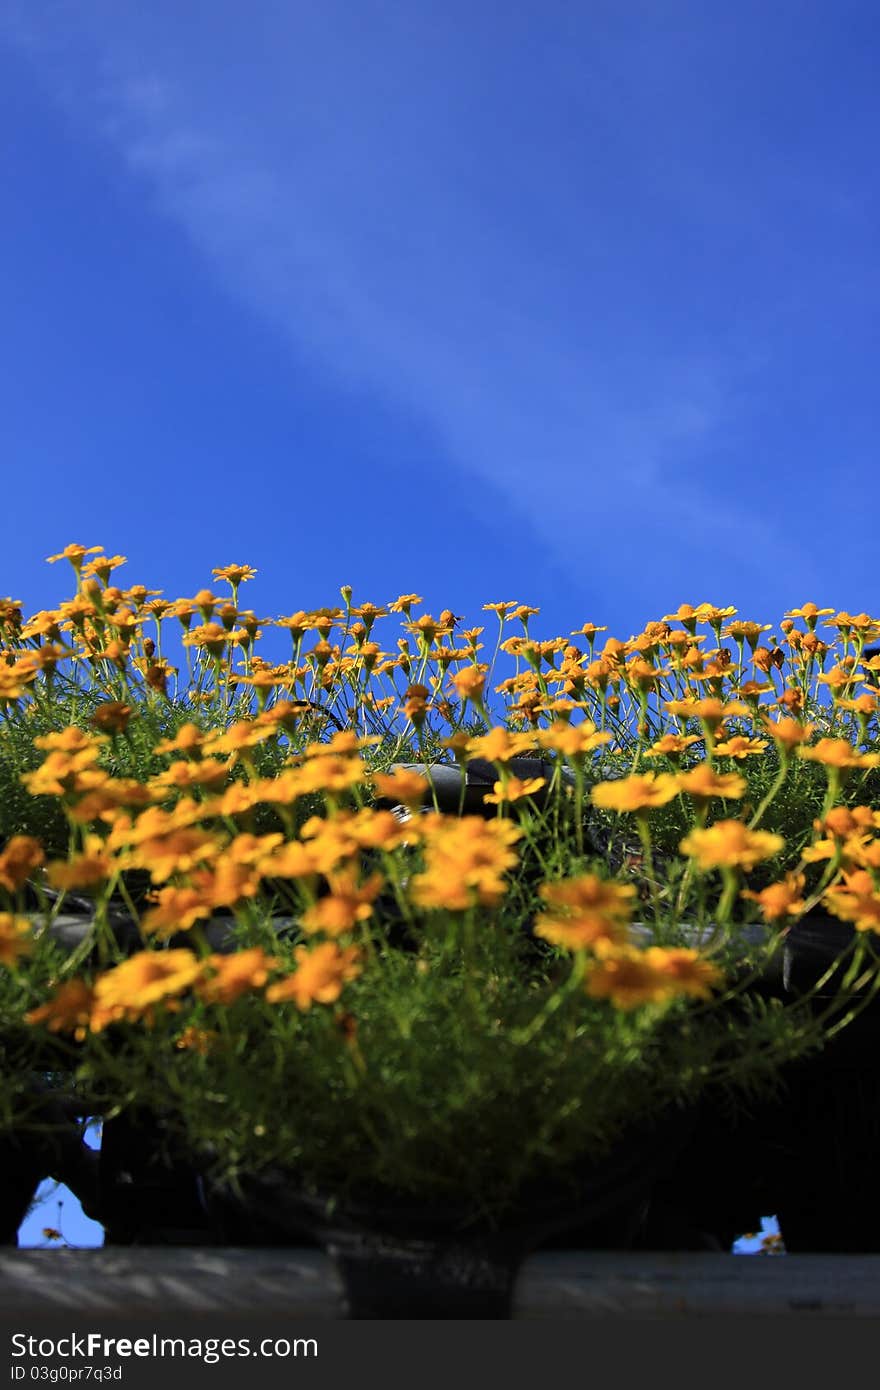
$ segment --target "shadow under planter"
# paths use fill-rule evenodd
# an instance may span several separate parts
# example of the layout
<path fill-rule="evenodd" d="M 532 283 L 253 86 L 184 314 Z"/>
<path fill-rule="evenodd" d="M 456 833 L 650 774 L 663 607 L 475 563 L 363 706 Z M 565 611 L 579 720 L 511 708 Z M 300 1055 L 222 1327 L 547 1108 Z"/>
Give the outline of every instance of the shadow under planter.
<path fill-rule="evenodd" d="M 474 1219 L 456 1205 L 434 1205 L 378 1192 L 374 1200 L 303 1193 L 292 1176 L 276 1170 L 244 1180 L 236 1192 L 217 1187 L 209 1189 L 209 1207 L 215 1217 L 220 1240 L 259 1244 L 271 1230 L 274 1244 L 319 1245 L 337 1263 L 346 1291 L 349 1318 L 508 1319 L 513 1288 L 521 1260 L 537 1249 L 630 1249 L 640 1228 L 658 1170 L 672 1164 L 690 1137 L 691 1118 L 677 1109 L 624 1135 L 605 1157 L 568 1174 L 569 1183 L 549 1181 L 531 1185 L 495 1225 Z M 250 1232 L 251 1240 L 241 1242 L 242 1232 Z"/>

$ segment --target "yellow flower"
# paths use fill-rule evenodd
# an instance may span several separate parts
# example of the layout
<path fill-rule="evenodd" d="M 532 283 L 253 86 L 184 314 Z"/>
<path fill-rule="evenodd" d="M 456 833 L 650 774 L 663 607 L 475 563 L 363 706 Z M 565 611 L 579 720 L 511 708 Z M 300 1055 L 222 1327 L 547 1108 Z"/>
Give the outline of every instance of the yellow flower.
<path fill-rule="evenodd" d="M 466 751 L 471 757 L 481 757 L 495 763 L 505 764 L 522 754 L 535 748 L 535 737 L 530 733 L 512 733 L 500 726 L 492 729 L 485 735 L 470 738 L 465 745 Z"/>
<path fill-rule="evenodd" d="M 111 854 L 107 851 L 105 843 L 98 835 L 87 835 L 84 852 L 66 860 L 52 861 L 47 866 L 47 876 L 51 886 L 66 890 L 92 888 L 106 882 L 113 875 L 115 866 Z"/>
<path fill-rule="evenodd" d="M 271 970 L 279 964 L 277 957 L 267 955 L 261 946 L 225 954 L 211 954 L 204 963 L 206 972 L 196 985 L 196 993 L 208 1003 L 231 1004 L 246 992 L 262 988 L 268 979 Z"/>
<path fill-rule="evenodd" d="M 424 804 L 430 792 L 430 785 L 427 778 L 404 767 L 392 768 L 392 774 L 372 773 L 372 781 L 376 792 L 384 799 L 407 807 L 412 810 L 416 810 Z"/>
<path fill-rule="evenodd" d="M 775 742 L 788 752 L 811 737 L 815 727 L 813 724 L 804 724 L 795 719 L 785 718 L 775 721 L 766 718 L 762 721 L 764 730 L 772 737 Z"/>
<path fill-rule="evenodd" d="M 35 747 L 42 749 L 55 750 L 71 754 L 90 752 L 97 756 L 101 745 L 108 742 L 106 736 L 86 733 L 75 726 L 69 726 L 63 730 L 36 737 L 33 741 Z"/>
<path fill-rule="evenodd" d="M 747 641 L 753 651 L 761 633 L 770 630 L 769 625 L 762 625 L 755 622 L 740 621 L 728 623 L 722 634 L 724 638 L 732 638 L 737 641 Z"/>
<path fill-rule="evenodd" d="M 450 674 L 449 682 L 462 702 L 469 700 L 477 705 L 482 701 L 488 667 L 483 665 L 470 665 Z"/>
<path fill-rule="evenodd" d="M 484 611 L 491 611 L 496 613 L 501 620 L 505 619 L 507 615 L 516 609 L 517 605 L 516 601 L 506 601 L 508 602 L 490 603 L 482 605 Z"/>
<path fill-rule="evenodd" d="M 67 807 L 67 814 L 70 819 L 82 823 L 88 823 L 99 819 L 111 824 L 119 817 L 121 808 L 144 806 L 154 798 L 151 789 L 132 779 L 112 779 L 102 775 L 98 784 L 88 789 L 81 789 L 82 793 L 74 804 Z"/>
<path fill-rule="evenodd" d="M 98 705 L 90 717 L 89 722 L 94 728 L 114 734 L 123 733 L 126 729 L 134 712 L 133 706 L 117 701 L 107 701 Z"/>
<path fill-rule="evenodd" d="M 143 840 L 131 850 L 128 859 L 130 867 L 148 869 L 154 883 L 163 882 L 176 873 L 184 873 L 218 856 L 223 850 L 223 845 L 217 836 L 211 832 L 197 828 L 182 828 L 167 834 Z"/>
<path fill-rule="evenodd" d="M 652 745 L 649 749 L 645 750 L 644 757 L 655 757 L 664 756 L 672 758 L 676 758 L 684 752 L 691 745 L 700 741 L 699 735 L 684 736 L 676 734 L 665 734 Z"/>
<path fill-rule="evenodd" d="M 695 859 L 699 867 L 704 870 L 720 867 L 740 867 L 751 870 L 758 862 L 772 857 L 782 849 L 785 843 L 783 838 L 775 833 L 750 830 L 743 822 L 736 820 L 723 820 L 706 829 L 695 829 L 679 843 L 680 852 Z"/>
<path fill-rule="evenodd" d="M 657 973 L 668 981 L 667 994 L 671 997 L 687 996 L 700 999 L 709 998 L 711 988 L 722 982 L 721 971 L 712 963 L 700 957 L 695 950 L 687 948 L 671 948 L 651 947 L 645 953 L 648 962 Z"/>
<path fill-rule="evenodd" d="M 86 555 L 100 553 L 104 548 L 100 546 L 87 547 L 74 543 L 70 543 L 62 551 L 46 558 L 48 563 L 54 563 L 62 559 L 68 559 L 78 574 L 81 570 L 83 561 Z"/>
<path fill-rule="evenodd" d="M 635 887 L 606 881 L 590 873 L 570 879 L 542 885 L 539 891 L 552 910 L 538 916 L 535 923 L 535 934 L 552 943 L 573 950 L 594 946 L 598 941 L 625 942 L 627 925 L 631 917 Z"/>
<path fill-rule="evenodd" d="M 666 1004 L 678 997 L 707 998 L 712 986 L 720 982 L 720 973 L 714 965 L 700 958 L 696 952 L 690 949 L 653 947 L 643 952 L 637 948 L 599 943 L 597 947 L 597 960 L 588 973 L 585 991 L 593 997 L 609 999 L 615 1007 L 628 1010 L 643 1004 Z"/>
<path fill-rule="evenodd" d="M 236 586 L 242 582 L 248 581 L 255 577 L 258 571 L 249 565 L 233 564 L 220 568 L 215 568 L 211 571 L 213 578 L 226 579 L 231 585 Z"/>
<path fill-rule="evenodd" d="M 814 746 L 799 748 L 798 753 L 802 759 L 820 762 L 826 766 L 839 769 L 872 768 L 880 765 L 880 754 L 874 753 L 867 754 L 858 752 L 846 739 L 821 738 Z"/>
<path fill-rule="evenodd" d="M 857 931 L 880 931 L 880 897 L 871 874 L 865 870 L 860 869 L 843 875 L 843 886 L 829 889 L 822 899 L 832 913 L 843 920 L 851 922 Z"/>
<path fill-rule="evenodd" d="M 389 612 L 402 612 L 409 616 L 409 610 L 415 604 L 419 604 L 424 601 L 422 597 L 414 593 L 402 595 L 388 605 Z"/>
<path fill-rule="evenodd" d="M 725 702 L 717 698 L 709 697 L 704 699 L 694 700 L 674 700 L 665 702 L 665 706 L 672 714 L 701 720 L 711 729 L 716 730 L 729 718 L 750 714 L 748 706 L 738 701 Z"/>
<path fill-rule="evenodd" d="M 97 978 L 94 989 L 94 1006 L 90 1020 L 91 1031 L 100 1031 L 110 1023 L 124 1019 L 136 1020 L 151 1010 L 153 1006 L 183 993 L 199 980 L 203 971 L 202 965 L 192 952 L 184 949 L 157 951 L 142 951 Z"/>
<path fill-rule="evenodd" d="M 10 838 L 5 848 L 0 854 L 0 887 L 11 893 L 21 888 L 30 876 L 44 861 L 44 853 L 40 842 L 31 836 L 23 835 L 15 835 Z"/>
<path fill-rule="evenodd" d="M 354 754 L 361 750 L 382 742 L 380 737 L 373 735 L 358 735 L 352 730 L 345 730 L 335 733 L 329 741 L 310 743 L 305 750 L 306 759 L 325 757 L 342 757 Z"/>
<path fill-rule="evenodd" d="M 372 916 L 374 902 L 383 887 L 382 875 L 376 873 L 363 883 L 357 884 L 357 866 L 351 865 L 344 870 L 335 872 L 329 876 L 330 894 L 321 898 L 300 915 L 300 923 L 306 932 L 323 932 L 333 937 L 352 930 L 360 922 Z"/>
<path fill-rule="evenodd" d="M 770 923 L 778 922 L 788 916 L 799 916 L 807 905 L 802 895 L 805 880 L 802 873 L 787 875 L 784 880 L 770 885 L 761 891 L 744 890 L 740 896 L 758 902 L 765 922 Z"/>
<path fill-rule="evenodd" d="M 85 1037 L 94 1005 L 94 989 L 83 980 L 75 979 L 66 982 L 59 987 L 52 999 L 25 1015 L 25 1021 L 32 1026 L 43 1024 L 52 1032 L 71 1032 L 79 1040 Z"/>
<path fill-rule="evenodd" d="M 102 554 L 86 564 L 82 570 L 83 578 L 96 576 L 106 585 L 112 572 L 116 569 L 127 563 L 127 557 L 120 555 L 109 557 Z"/>
<path fill-rule="evenodd" d="M 787 611 L 784 616 L 790 619 L 801 618 L 805 620 L 811 630 L 815 627 L 817 618 L 821 616 L 826 616 L 831 614 L 834 610 L 830 608 L 819 609 L 814 603 L 805 603 L 802 607 Z"/>
<path fill-rule="evenodd" d="M 29 918 L 6 912 L 0 912 L 0 964 L 13 967 L 19 958 L 32 953 L 32 926 Z"/>
<path fill-rule="evenodd" d="M 754 756 L 762 754 L 768 746 L 766 740 L 751 739 L 741 735 L 737 735 L 716 744 L 714 749 L 715 755 L 731 757 L 740 760 L 750 756 Z"/>
<path fill-rule="evenodd" d="M 601 782 L 591 790 L 590 797 L 593 804 L 600 808 L 622 812 L 636 812 L 665 805 L 678 794 L 677 780 L 673 775 L 662 773 L 658 774 L 648 773 L 631 775 L 620 779 Z"/>
<path fill-rule="evenodd" d="M 366 772 L 363 762 L 358 758 L 342 758 L 328 757 L 312 758 L 301 767 L 296 769 L 291 778 L 300 796 L 317 791 L 332 793 L 344 791 L 364 781 Z"/>
<path fill-rule="evenodd" d="M 578 725 L 572 725 L 563 720 L 554 723 L 547 729 L 537 731 L 538 744 L 542 749 L 556 751 L 569 758 L 579 758 L 612 741 L 612 735 L 603 731 L 597 731 L 594 724 L 587 719 Z"/>
<path fill-rule="evenodd" d="M 172 763 L 162 772 L 149 779 L 148 787 L 157 789 L 172 788 L 183 789 L 199 786 L 211 786 L 225 780 L 229 770 L 227 764 L 216 759 L 206 758 L 196 762 L 176 761 Z"/>
<path fill-rule="evenodd" d="M 493 792 L 484 794 L 483 799 L 487 804 L 495 804 L 499 805 L 513 802 L 533 795 L 547 785 L 546 779 L 542 777 L 532 778 L 523 780 L 512 776 L 505 781 L 496 781 L 493 785 Z"/>
<path fill-rule="evenodd" d="M 519 604 L 511 612 L 506 615 L 504 621 L 511 621 L 518 618 L 522 621 L 524 627 L 527 627 L 528 618 L 539 614 L 541 609 L 523 604 Z"/>
<path fill-rule="evenodd" d="M 522 829 L 507 820 L 484 821 L 480 816 L 447 817 L 433 813 L 422 818 L 420 827 L 425 838 L 425 871 L 411 879 L 409 886 L 410 898 L 416 905 L 431 909 L 465 910 L 475 903 L 488 906 L 496 904 L 508 889 L 502 873 L 517 864 L 517 856 L 512 847 L 523 834 Z"/>
<path fill-rule="evenodd" d="M 313 948 L 297 947 L 295 953 L 297 968 L 294 973 L 268 987 L 265 994 L 266 1000 L 271 1003 L 293 1001 L 300 1010 L 307 1010 L 313 1002 L 332 1003 L 338 999 L 345 984 L 360 974 L 360 954 L 356 947 L 340 948 L 335 942 L 327 942 Z"/>
<path fill-rule="evenodd" d="M 748 783 L 737 773 L 722 774 L 716 773 L 708 762 L 702 762 L 689 771 L 676 773 L 677 787 L 698 802 L 704 802 L 715 796 L 727 799 L 738 799 L 745 795 Z"/>
<path fill-rule="evenodd" d="M 163 940 L 179 932 L 187 930 L 197 922 L 210 916 L 212 909 L 202 892 L 192 887 L 171 887 L 159 889 L 153 898 L 159 905 L 148 910 L 141 919 L 141 930 L 146 935 L 154 935 Z"/>

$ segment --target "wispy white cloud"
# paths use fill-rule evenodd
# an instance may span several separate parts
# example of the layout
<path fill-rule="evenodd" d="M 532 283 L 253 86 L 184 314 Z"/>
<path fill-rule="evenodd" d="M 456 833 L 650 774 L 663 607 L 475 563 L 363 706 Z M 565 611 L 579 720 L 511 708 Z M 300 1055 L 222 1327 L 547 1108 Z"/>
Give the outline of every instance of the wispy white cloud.
<path fill-rule="evenodd" d="M 170 4 L 140 7 L 97 1 L 52 6 L 51 21 L 20 18 L 17 34 L 48 81 L 58 81 L 74 118 L 111 144 L 158 211 L 180 225 L 225 285 L 340 381 L 365 386 L 429 420 L 448 450 L 463 487 L 469 474 L 489 481 L 516 502 L 524 521 L 566 562 L 582 569 L 573 538 L 604 560 L 616 544 L 612 519 L 625 506 L 629 536 L 656 537 L 665 518 L 690 531 L 693 567 L 717 562 L 720 500 L 724 498 L 729 550 L 743 565 L 763 566 L 768 545 L 793 551 L 771 524 L 727 486 L 719 459 L 756 358 L 729 334 L 709 345 L 683 313 L 664 330 L 665 300 L 646 292 L 640 311 L 638 237 L 625 225 L 632 206 L 617 185 L 622 179 L 656 185 L 656 172 L 633 155 L 613 45 L 593 48 L 559 9 L 555 44 L 535 7 L 531 32 L 486 6 L 487 24 L 465 8 L 366 3 L 214 5 L 202 24 Z M 532 106 L 530 37 L 543 64 L 539 111 Z M 677 560 L 680 583 L 690 562 Z"/>

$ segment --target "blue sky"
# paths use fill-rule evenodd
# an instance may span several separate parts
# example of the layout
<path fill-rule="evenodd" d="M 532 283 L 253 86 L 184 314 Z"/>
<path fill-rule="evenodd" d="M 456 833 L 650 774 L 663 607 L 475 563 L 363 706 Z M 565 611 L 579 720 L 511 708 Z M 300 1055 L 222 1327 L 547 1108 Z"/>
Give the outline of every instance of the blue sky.
<path fill-rule="evenodd" d="M 477 622 L 482 602 L 513 598 L 542 607 L 542 636 L 596 620 L 624 638 L 681 602 L 735 603 L 743 617 L 768 620 L 805 601 L 876 612 L 877 545 L 871 481 L 877 430 L 879 12 L 871 0 L 604 2 L 335 0 L 133 4 L 131 0 L 8 0 L 0 12 L 0 100 L 3 106 L 4 216 L 0 225 L 7 361 L 0 385 L 4 439 L 3 591 L 36 610 L 67 594 L 70 581 L 42 559 L 72 539 L 130 556 L 119 582 L 147 582 L 176 597 L 204 586 L 214 565 L 248 561 L 261 571 L 246 601 L 265 614 L 336 601 L 341 582 L 377 603 L 412 590 Z"/>

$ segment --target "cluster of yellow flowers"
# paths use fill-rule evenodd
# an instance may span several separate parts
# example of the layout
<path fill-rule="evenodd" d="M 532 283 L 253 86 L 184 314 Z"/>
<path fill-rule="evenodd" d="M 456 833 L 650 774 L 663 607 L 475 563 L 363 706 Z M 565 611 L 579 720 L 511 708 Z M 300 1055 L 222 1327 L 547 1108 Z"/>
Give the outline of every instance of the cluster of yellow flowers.
<path fill-rule="evenodd" d="M 759 892 L 741 890 L 771 923 L 795 916 L 806 907 L 803 867 L 824 858 L 829 866 L 821 889 L 829 909 L 861 930 L 880 928 L 880 812 L 834 805 L 846 777 L 878 767 L 880 753 L 861 748 L 876 727 L 880 657 L 866 655 L 866 644 L 880 637 L 880 620 L 806 605 L 785 615 L 778 640 L 767 625 L 735 620 L 735 609 L 684 605 L 626 642 L 609 637 L 597 652 L 598 626 L 587 622 L 567 639 L 535 640 L 528 622 L 539 610 L 513 602 L 485 604 L 500 623 L 493 661 L 480 661 L 482 626 L 456 633 L 460 619 L 450 611 L 411 617 L 420 596 L 404 595 L 387 605 L 353 604 L 350 587 L 341 589 L 344 605 L 269 620 L 238 607 L 238 587 L 257 573 L 250 565 L 228 565 L 211 572 L 232 588 L 229 601 L 203 589 L 190 600 L 165 601 L 158 590 L 109 584 L 124 557 L 73 544 L 50 559 L 71 561 L 78 582 L 75 598 L 25 621 L 18 601 L 0 600 L 0 708 L 15 721 L 47 710 L 63 662 L 93 698 L 87 729 L 72 726 L 34 738 L 45 760 L 21 778 L 32 796 L 59 797 L 79 847 L 65 859 L 47 863 L 35 838 L 16 835 L 0 853 L 0 889 L 13 896 L 41 868 L 54 888 L 109 894 L 129 869 L 150 874 L 153 901 L 139 923 L 149 948 L 88 982 L 71 980 L 29 1018 L 55 1029 L 100 1031 L 113 1021 L 142 1019 L 188 995 L 220 1005 L 258 989 L 269 1003 L 332 1002 L 363 967 L 366 942 L 358 937 L 387 890 L 405 913 L 497 908 L 504 898 L 525 830 L 519 812 L 551 777 L 517 777 L 512 762 L 529 753 L 544 759 L 560 797 L 580 796 L 590 761 L 605 750 L 634 754 L 629 774 L 593 785 L 589 795 L 595 808 L 634 816 L 642 834 L 653 811 L 682 796 L 690 807 L 691 828 L 679 847 L 697 873 L 748 871 L 783 848 L 782 836 L 759 829 L 763 806 L 750 819 L 707 819 L 712 801 L 739 802 L 747 790 L 742 765 L 775 747 L 783 776 L 795 757 L 825 765 L 830 801 L 799 869 Z M 633 946 L 627 934 L 635 891 L 631 885 L 580 874 L 540 889 L 549 909 L 536 920 L 535 933 L 556 947 L 590 955 L 584 971 L 586 992 L 625 1008 L 706 994 L 721 979 L 715 966 L 689 949 Z M 395 814 L 374 804 L 377 799 L 418 811 L 431 795 L 430 782 L 407 768 L 379 772 L 364 757 L 395 732 L 421 745 L 431 720 L 440 721 L 441 741 L 460 764 L 478 756 L 494 764 L 499 776 L 487 798 L 498 817 Z M 286 896 L 306 937 L 291 972 L 256 947 L 225 956 L 164 946 L 226 908 L 242 916 L 268 887 Z M 144 778 L 113 776 L 106 757 L 146 711 L 171 711 L 184 703 L 193 715 L 151 751 L 167 765 Z M 499 651 L 515 658 L 516 672 L 493 688 L 506 699 L 505 721 L 476 737 L 462 727 L 469 708 L 491 726 L 486 692 Z M 28 919 L 0 913 L 0 962 L 12 965 L 31 949 Z M 184 693 L 169 690 L 178 673 L 162 653 L 163 622 L 177 619 L 192 678 Z M 292 660 L 276 665 L 256 656 L 255 645 L 269 625 L 289 631 Z M 405 618 L 395 654 L 370 640 L 376 623 L 394 613 Z M 265 744 L 288 752 L 274 776 L 260 775 L 256 753 Z M 284 831 L 254 835 L 249 820 L 258 807 L 271 807 Z M 401 846 L 418 847 L 423 867 L 407 877 L 394 858 Z M 827 728 L 800 717 L 821 691 L 827 692 Z M 298 803 L 318 796 L 325 810 L 299 824 Z M 638 771 L 641 758 L 666 761 L 670 771 Z M 706 651 L 699 624 L 709 626 L 718 645 Z M 821 619 L 837 634 L 826 643 L 815 634 Z M 562 764 L 573 772 L 574 789 L 557 776 Z M 510 621 L 520 622 L 523 635 L 503 638 Z M 701 743 L 706 756 L 684 767 Z M 364 868 L 368 851 L 384 868 Z"/>

